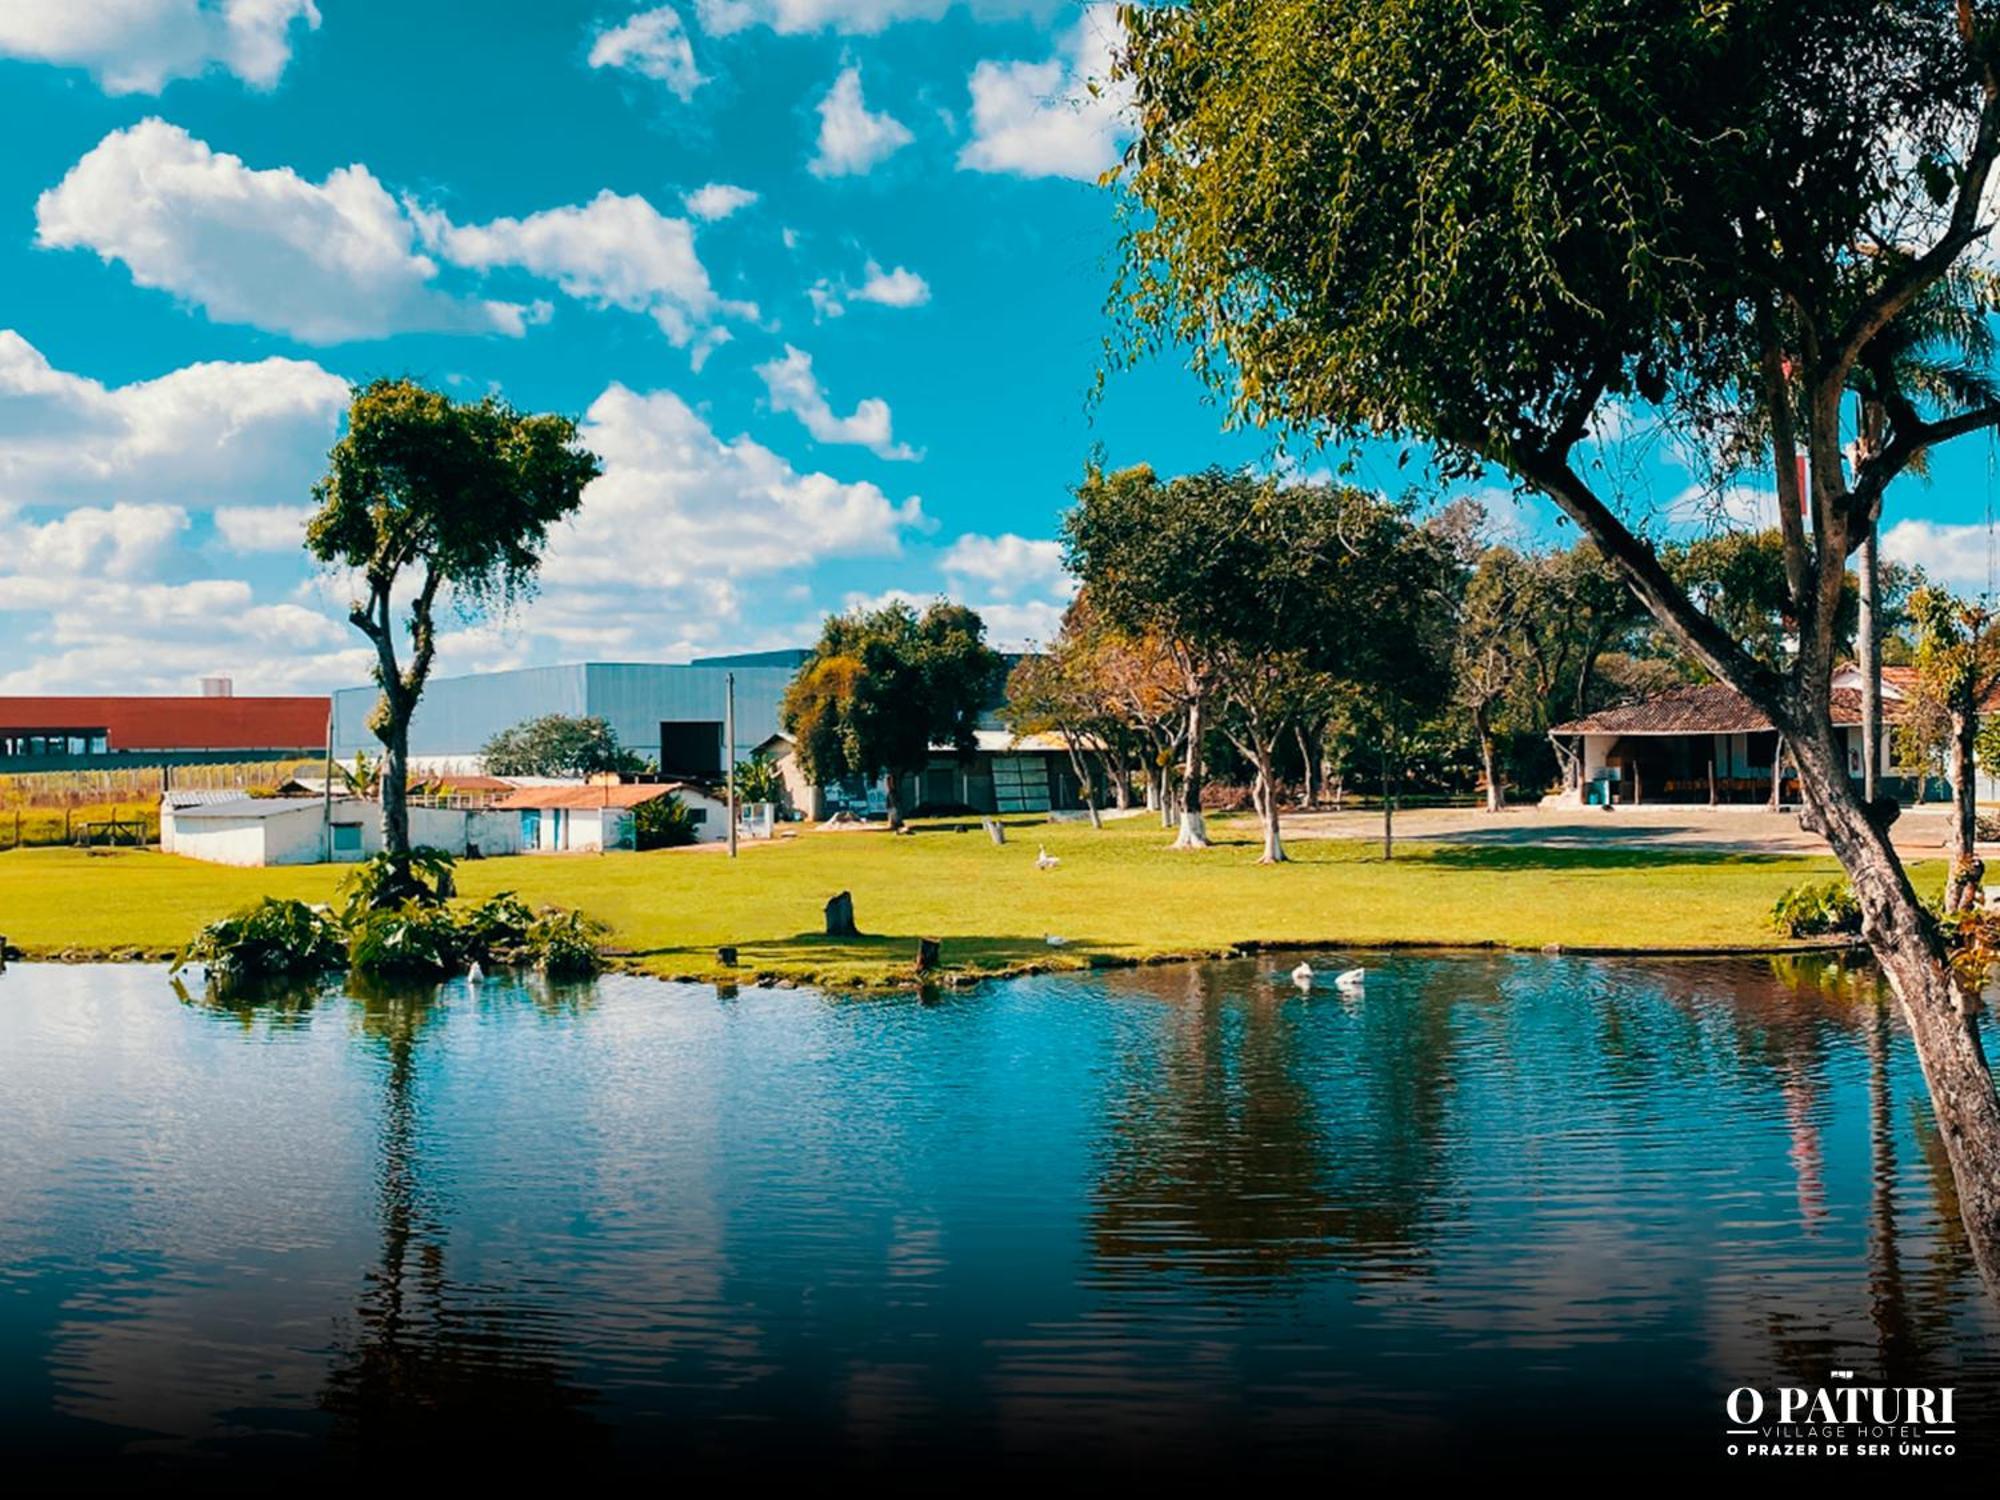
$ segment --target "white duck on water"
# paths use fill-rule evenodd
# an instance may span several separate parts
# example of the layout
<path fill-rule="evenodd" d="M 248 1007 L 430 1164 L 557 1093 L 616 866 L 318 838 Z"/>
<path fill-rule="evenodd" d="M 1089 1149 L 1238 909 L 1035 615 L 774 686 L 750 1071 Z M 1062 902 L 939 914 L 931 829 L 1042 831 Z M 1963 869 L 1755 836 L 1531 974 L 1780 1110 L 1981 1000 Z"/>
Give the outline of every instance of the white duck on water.
<path fill-rule="evenodd" d="M 1337 974 L 1335 981 L 1336 988 L 1345 993 L 1360 993 L 1365 988 L 1366 970 L 1362 967 L 1356 967 Z"/>
<path fill-rule="evenodd" d="M 1307 989 L 1311 987 L 1315 973 L 1309 963 L 1303 961 L 1291 971 L 1290 978 L 1300 989 Z"/>

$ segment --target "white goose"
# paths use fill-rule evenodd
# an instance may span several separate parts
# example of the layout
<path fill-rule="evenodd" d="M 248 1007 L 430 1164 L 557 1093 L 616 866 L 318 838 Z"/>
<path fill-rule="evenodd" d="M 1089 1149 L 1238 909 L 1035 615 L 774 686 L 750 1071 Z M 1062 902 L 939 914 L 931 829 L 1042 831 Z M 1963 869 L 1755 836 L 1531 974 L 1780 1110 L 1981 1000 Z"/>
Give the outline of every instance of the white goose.
<path fill-rule="evenodd" d="M 1309 989 L 1313 982 L 1315 972 L 1308 962 L 1301 961 L 1289 975 L 1295 985 L 1302 989 Z"/>
<path fill-rule="evenodd" d="M 1059 857 L 1048 855 L 1045 846 L 1038 846 L 1038 853 L 1035 863 L 1037 868 L 1043 870 L 1051 870 L 1057 867 L 1060 862 Z"/>
<path fill-rule="evenodd" d="M 1356 994 L 1364 990 L 1367 970 L 1362 967 L 1356 967 L 1337 974 L 1335 981 L 1336 988 L 1345 993 Z"/>
<path fill-rule="evenodd" d="M 470 964 L 466 977 L 469 984 L 475 986 L 479 985 L 484 977 L 483 969 L 480 963 L 476 960 Z"/>

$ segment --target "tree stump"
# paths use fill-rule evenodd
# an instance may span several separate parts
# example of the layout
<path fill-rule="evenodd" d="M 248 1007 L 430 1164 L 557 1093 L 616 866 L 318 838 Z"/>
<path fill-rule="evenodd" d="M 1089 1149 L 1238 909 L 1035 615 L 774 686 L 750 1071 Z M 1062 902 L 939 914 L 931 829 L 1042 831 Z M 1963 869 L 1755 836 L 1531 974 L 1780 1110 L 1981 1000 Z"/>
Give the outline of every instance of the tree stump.
<path fill-rule="evenodd" d="M 933 938 L 919 938 L 916 962 L 916 970 L 920 973 L 933 971 L 940 966 L 940 940 Z"/>
<path fill-rule="evenodd" d="M 830 937 L 850 938 L 860 936 L 855 924 L 852 898 L 850 892 L 842 891 L 827 901 L 824 910 L 826 935 Z"/>
<path fill-rule="evenodd" d="M 1004 846 L 1006 842 L 1005 826 L 996 818 L 982 819 L 982 825 L 993 843 L 997 846 Z"/>
<path fill-rule="evenodd" d="M 717 948 L 717 960 L 723 967 L 736 967 L 738 960 L 738 951 L 736 947 L 727 945 Z"/>

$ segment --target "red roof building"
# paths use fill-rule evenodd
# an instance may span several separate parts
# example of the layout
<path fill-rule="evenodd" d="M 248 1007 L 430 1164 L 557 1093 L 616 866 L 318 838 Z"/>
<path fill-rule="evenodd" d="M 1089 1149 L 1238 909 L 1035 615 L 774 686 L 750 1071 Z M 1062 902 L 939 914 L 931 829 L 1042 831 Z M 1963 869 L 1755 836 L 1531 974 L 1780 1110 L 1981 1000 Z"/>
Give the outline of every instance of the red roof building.
<path fill-rule="evenodd" d="M 0 768 L 15 770 L 88 768 L 94 766 L 252 759 L 265 755 L 312 753 L 326 744 L 330 700 L 325 697 L 261 697 L 205 696 L 173 697 L 0 697 Z"/>

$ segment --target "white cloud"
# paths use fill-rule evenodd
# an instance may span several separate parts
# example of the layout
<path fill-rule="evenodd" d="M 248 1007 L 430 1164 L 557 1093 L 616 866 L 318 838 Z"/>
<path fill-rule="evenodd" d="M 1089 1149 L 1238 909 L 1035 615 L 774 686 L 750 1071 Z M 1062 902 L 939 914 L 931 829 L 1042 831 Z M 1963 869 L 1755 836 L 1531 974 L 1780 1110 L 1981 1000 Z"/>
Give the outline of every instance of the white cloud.
<path fill-rule="evenodd" d="M 815 176 L 830 177 L 864 174 L 914 139 L 910 130 L 890 115 L 868 111 L 863 96 L 859 67 L 852 64 L 842 71 L 817 107 L 820 118 L 817 153 L 807 166 Z"/>
<path fill-rule="evenodd" d="M 711 182 L 685 196 L 684 202 L 690 213 L 702 220 L 712 222 L 722 220 L 757 202 L 760 194 L 738 186 L 717 182 Z"/>
<path fill-rule="evenodd" d="M 685 102 L 707 80 L 700 72 L 680 15 L 670 6 L 665 5 L 636 13 L 620 25 L 598 32 L 587 58 L 591 68 L 621 68 L 662 83 Z"/>
<path fill-rule="evenodd" d="M 317 473 L 349 396 L 347 382 L 310 361 L 275 358 L 246 363 L 195 363 L 159 377 L 113 388 L 53 366 L 17 332 L 0 328 L 0 501 L 43 504 L 134 496 L 195 506 L 299 499 Z"/>
<path fill-rule="evenodd" d="M 303 549 L 306 524 L 313 513 L 312 505 L 293 506 L 220 507 L 213 514 L 214 525 L 231 551 L 241 553 L 298 553 Z"/>
<path fill-rule="evenodd" d="M 849 301 L 862 301 L 893 308 L 909 308 L 923 305 L 931 299 L 931 287 L 922 276 L 901 266 L 887 272 L 871 258 L 867 263 L 861 284 L 857 287 L 831 277 L 823 277 L 806 290 L 818 320 L 842 317 Z"/>
<path fill-rule="evenodd" d="M 852 293 L 853 299 L 895 308 L 910 308 L 926 304 L 931 298 L 931 287 L 922 276 L 901 266 L 885 272 L 877 263 L 870 261 L 867 266 L 863 285 Z"/>
<path fill-rule="evenodd" d="M 554 533 L 543 567 L 541 592 L 514 625 L 518 635 L 569 656 L 641 652 L 647 657 L 734 645 L 767 627 L 783 575 L 800 575 L 828 558 L 899 555 L 904 534 L 929 527 L 918 497 L 893 502 L 878 486 L 799 470 L 748 436 L 719 439 L 700 414 L 670 390 L 642 393 L 614 383 L 590 406 L 580 437 L 605 463 L 575 520 Z M 487 626 L 481 650 L 500 652 Z"/>
<path fill-rule="evenodd" d="M 960 0 L 698 0 L 697 8 L 705 33 L 722 36 L 759 26 L 790 35 L 828 31 L 852 35 L 872 35 L 899 21 L 939 19 Z M 1057 0 L 970 0 L 966 7 L 982 19 L 1047 14 Z"/>
<path fill-rule="evenodd" d="M 313 0 L 0 0 L 0 55 L 86 69 L 108 94 L 158 93 L 170 80 L 197 76 L 213 68 L 228 71 L 255 88 L 275 87 L 290 60 L 295 25 L 316 30 L 321 18 Z"/>
<path fill-rule="evenodd" d="M 189 524 L 186 510 L 174 505 L 120 503 L 107 508 L 77 507 L 48 522 L 0 525 L 0 551 L 7 556 L 7 569 L 43 584 L 95 575 L 118 581 L 152 577 Z"/>
<path fill-rule="evenodd" d="M 969 78 L 972 136 L 957 158 L 961 168 L 1029 177 L 1059 177 L 1090 181 L 1115 165 L 1129 131 L 1126 88 L 1108 82 L 1114 49 L 1121 34 L 1114 4 L 1096 3 L 1059 39 L 1056 55 L 1042 62 L 980 61 Z"/>
<path fill-rule="evenodd" d="M 783 357 L 757 367 L 757 373 L 765 381 L 773 410 L 796 415 L 818 443 L 851 444 L 863 446 L 886 460 L 912 461 L 921 456 L 906 445 L 893 441 L 891 407 L 879 397 L 863 398 L 848 417 L 836 416 L 814 372 L 810 354 L 788 344 Z"/>
<path fill-rule="evenodd" d="M 328 343 L 417 330 L 522 334 L 528 313 L 517 305 L 456 299 L 432 285 L 438 268 L 414 246 L 415 225 L 364 165 L 344 166 L 315 184 L 288 168 L 255 169 L 157 118 L 108 134 L 36 203 L 38 243 L 49 248 L 86 248 L 125 265 L 138 285 L 168 291 L 204 309 L 212 319 L 285 332 L 310 343 Z"/>
<path fill-rule="evenodd" d="M 980 615 L 986 627 L 989 643 L 1004 649 L 1020 649 L 1031 646 L 1045 646 L 1058 636 L 1066 606 L 1064 602 L 1045 600 L 1016 602 L 997 601 L 975 602 L 971 606 Z"/>
<path fill-rule="evenodd" d="M 567 295 L 601 306 L 614 306 L 650 316 L 676 345 L 685 346 L 702 336 L 702 346 L 727 333 L 711 326 L 723 314 L 755 316 L 755 308 L 719 298 L 696 251 L 691 221 L 662 216 L 645 198 L 603 190 L 587 204 L 543 210 L 521 218 L 500 218 L 483 225 L 454 225 L 441 213 L 416 211 L 426 243 L 455 264 L 484 271 L 513 266 L 554 281 Z"/>
<path fill-rule="evenodd" d="M 941 568 L 956 579 L 979 579 L 997 596 L 1007 599 L 1024 592 L 1043 591 L 1067 596 L 1074 593 L 1076 586 L 1065 570 L 1061 545 L 1054 540 L 1030 539 L 1011 533 L 995 536 L 967 533 L 957 538 L 942 559 Z"/>
<path fill-rule="evenodd" d="M 1881 536 L 1881 556 L 1902 563 L 1921 567 L 1933 582 L 1964 591 L 1983 592 L 1994 586 L 1995 536 L 1987 526 L 1979 523 L 1955 524 L 1908 518 L 1889 527 Z"/>

